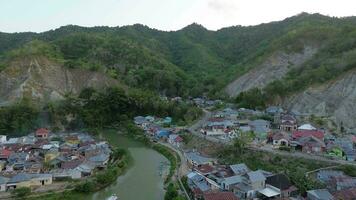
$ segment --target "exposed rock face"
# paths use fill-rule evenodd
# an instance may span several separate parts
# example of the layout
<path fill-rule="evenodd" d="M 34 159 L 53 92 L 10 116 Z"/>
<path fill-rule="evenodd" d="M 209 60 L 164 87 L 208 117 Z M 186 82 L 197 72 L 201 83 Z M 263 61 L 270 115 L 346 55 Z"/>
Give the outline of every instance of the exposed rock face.
<path fill-rule="evenodd" d="M 284 52 L 277 52 L 275 53 L 260 65 L 255 68 L 237 79 L 231 83 L 226 87 L 226 92 L 230 97 L 234 97 L 238 95 L 242 92 L 256 87 L 258 88 L 262 88 L 272 81 L 282 78 L 290 69 L 298 67 L 313 56 L 317 52 L 317 48 L 306 46 L 303 51 L 304 52 L 298 53 L 287 54 Z"/>
<path fill-rule="evenodd" d="M 356 111 L 356 70 L 343 76 L 338 79 L 321 86 L 316 87 L 312 87 L 303 92 L 296 95 L 292 97 L 285 102 L 285 106 L 291 110 L 295 110 L 303 114 L 312 114 L 322 116 L 327 116 L 335 122 L 339 127 L 341 123 L 346 127 L 351 129 L 356 130 L 356 119 L 355 115 Z"/>
<path fill-rule="evenodd" d="M 106 86 L 118 84 L 116 80 L 109 78 L 103 74 L 86 70 L 78 69 L 68 69 L 55 62 L 52 62 L 43 57 L 36 57 L 38 58 L 24 59 L 19 59 L 10 63 L 10 66 L 0 73 L 0 104 L 5 104 L 24 97 L 30 98 L 37 102 L 44 102 L 50 100 L 57 100 L 62 98 L 67 93 L 78 94 L 83 89 L 87 87 L 100 88 Z"/>

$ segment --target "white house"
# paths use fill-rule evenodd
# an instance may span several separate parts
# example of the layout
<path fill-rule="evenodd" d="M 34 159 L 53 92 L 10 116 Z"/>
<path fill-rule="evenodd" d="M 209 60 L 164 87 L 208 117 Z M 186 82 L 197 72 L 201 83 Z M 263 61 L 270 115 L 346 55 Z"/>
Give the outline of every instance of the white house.
<path fill-rule="evenodd" d="M 5 143 L 7 140 L 7 136 L 5 135 L 0 135 L 0 143 Z"/>
<path fill-rule="evenodd" d="M 183 142 L 183 138 L 176 134 L 171 134 L 170 136 L 169 134 L 168 142 L 173 145 L 179 147 L 180 147 L 181 143 Z"/>
<path fill-rule="evenodd" d="M 1 176 L 0 176 L 0 190 L 1 192 L 6 191 L 6 186 L 7 182 L 11 179 Z"/>

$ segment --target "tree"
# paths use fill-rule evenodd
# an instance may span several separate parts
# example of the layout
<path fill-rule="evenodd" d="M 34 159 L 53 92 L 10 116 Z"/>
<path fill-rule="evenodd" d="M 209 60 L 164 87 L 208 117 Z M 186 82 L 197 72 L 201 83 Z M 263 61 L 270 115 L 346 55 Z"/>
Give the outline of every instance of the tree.
<path fill-rule="evenodd" d="M 173 183 L 170 183 L 167 188 L 167 190 L 165 194 L 164 200 L 173 200 L 178 197 L 178 193 L 176 188 Z"/>

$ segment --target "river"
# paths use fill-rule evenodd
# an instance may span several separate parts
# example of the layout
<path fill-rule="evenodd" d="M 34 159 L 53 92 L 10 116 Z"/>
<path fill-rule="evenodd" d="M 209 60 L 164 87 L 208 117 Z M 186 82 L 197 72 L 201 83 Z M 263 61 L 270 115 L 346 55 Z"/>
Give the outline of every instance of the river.
<path fill-rule="evenodd" d="M 161 200 L 164 196 L 164 191 L 163 184 L 165 178 L 161 175 L 167 173 L 169 161 L 163 156 L 157 152 L 147 147 L 141 143 L 122 135 L 119 135 L 113 132 L 105 133 L 105 137 L 113 146 L 127 149 L 129 152 L 133 160 L 131 163 L 129 168 L 124 175 L 120 176 L 114 184 L 100 191 L 95 193 L 86 199 L 99 200 L 104 200 L 113 194 L 117 194 L 120 200 Z"/>

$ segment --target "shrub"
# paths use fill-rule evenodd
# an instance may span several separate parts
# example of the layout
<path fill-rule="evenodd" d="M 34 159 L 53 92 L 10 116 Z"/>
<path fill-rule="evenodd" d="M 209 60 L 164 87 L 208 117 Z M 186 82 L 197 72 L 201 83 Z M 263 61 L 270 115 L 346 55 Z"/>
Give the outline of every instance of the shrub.
<path fill-rule="evenodd" d="M 91 181 L 87 181 L 84 183 L 79 184 L 75 187 L 75 191 L 79 192 L 80 193 L 86 193 L 93 192 L 95 188 L 95 186 L 93 182 Z"/>
<path fill-rule="evenodd" d="M 12 191 L 12 193 L 15 197 L 20 199 L 24 198 L 24 197 L 29 195 L 31 193 L 31 189 L 27 187 L 22 187 L 20 188 L 16 188 L 16 189 Z"/>

